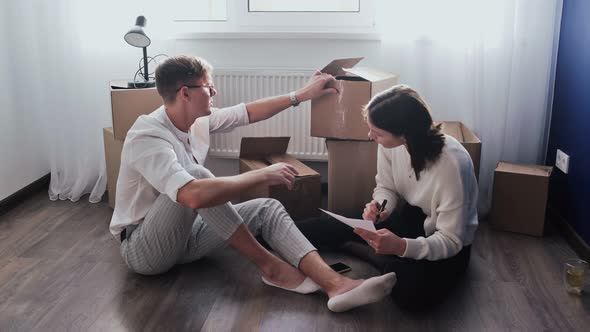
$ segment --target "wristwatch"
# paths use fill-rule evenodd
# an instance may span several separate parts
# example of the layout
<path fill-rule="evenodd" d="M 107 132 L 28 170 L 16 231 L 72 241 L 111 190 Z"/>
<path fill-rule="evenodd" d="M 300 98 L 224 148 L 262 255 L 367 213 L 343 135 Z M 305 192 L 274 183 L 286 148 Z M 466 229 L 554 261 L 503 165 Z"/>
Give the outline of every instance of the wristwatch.
<path fill-rule="evenodd" d="M 297 99 L 295 91 L 293 91 L 289 93 L 289 95 L 290 101 L 292 106 L 295 107 L 299 105 L 300 103 L 301 102 Z"/>

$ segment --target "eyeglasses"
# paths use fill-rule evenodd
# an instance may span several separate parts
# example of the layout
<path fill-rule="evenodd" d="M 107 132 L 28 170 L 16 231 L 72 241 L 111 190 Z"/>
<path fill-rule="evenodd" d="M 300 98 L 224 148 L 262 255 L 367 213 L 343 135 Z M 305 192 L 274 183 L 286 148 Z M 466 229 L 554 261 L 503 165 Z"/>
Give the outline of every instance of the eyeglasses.
<path fill-rule="evenodd" d="M 216 90 L 214 85 L 183 85 L 176 90 L 176 92 L 180 91 L 183 87 L 192 88 L 202 88 L 202 87 L 210 89 L 209 90 L 209 95 L 212 97 L 216 95 Z"/>

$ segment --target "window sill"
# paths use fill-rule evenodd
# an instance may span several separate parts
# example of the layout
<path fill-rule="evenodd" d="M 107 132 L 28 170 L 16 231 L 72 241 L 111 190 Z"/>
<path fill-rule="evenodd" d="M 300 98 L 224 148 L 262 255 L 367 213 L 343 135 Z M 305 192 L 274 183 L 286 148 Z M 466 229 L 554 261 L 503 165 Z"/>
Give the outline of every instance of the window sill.
<path fill-rule="evenodd" d="M 376 32 L 360 32 L 356 31 L 352 32 L 313 31 L 307 31 L 289 32 L 285 31 L 275 32 L 253 31 L 243 31 L 239 32 L 235 31 L 229 32 L 193 32 L 177 33 L 175 39 L 180 40 L 203 39 L 288 39 L 304 39 L 308 40 L 312 39 L 325 40 L 356 40 L 381 41 L 381 35 Z"/>

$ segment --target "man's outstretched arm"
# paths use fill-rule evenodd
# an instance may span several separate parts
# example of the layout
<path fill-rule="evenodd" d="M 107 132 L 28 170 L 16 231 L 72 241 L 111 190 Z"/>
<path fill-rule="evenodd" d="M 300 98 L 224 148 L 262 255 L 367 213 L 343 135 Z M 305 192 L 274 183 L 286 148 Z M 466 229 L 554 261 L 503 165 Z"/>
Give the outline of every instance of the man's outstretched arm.
<path fill-rule="evenodd" d="M 290 107 L 291 103 L 290 96 L 287 94 L 278 96 L 261 99 L 253 102 L 247 103 L 246 106 L 250 123 L 253 123 L 267 119 Z M 295 95 L 298 101 L 301 102 L 314 99 L 323 95 L 333 93 L 337 93 L 336 89 L 332 87 L 327 87 L 327 85 L 335 80 L 333 76 L 320 72 L 316 72 L 306 84 L 305 86 L 295 91 Z"/>
<path fill-rule="evenodd" d="M 263 184 L 270 185 L 277 185 L 282 184 L 291 189 L 297 171 L 293 166 L 283 163 L 278 163 L 258 170 L 252 171 L 235 176 L 214 178 L 196 179 L 189 182 L 179 189 L 177 195 L 177 201 L 184 206 L 194 209 L 205 208 L 219 205 L 238 198 L 241 193 L 255 186 Z"/>

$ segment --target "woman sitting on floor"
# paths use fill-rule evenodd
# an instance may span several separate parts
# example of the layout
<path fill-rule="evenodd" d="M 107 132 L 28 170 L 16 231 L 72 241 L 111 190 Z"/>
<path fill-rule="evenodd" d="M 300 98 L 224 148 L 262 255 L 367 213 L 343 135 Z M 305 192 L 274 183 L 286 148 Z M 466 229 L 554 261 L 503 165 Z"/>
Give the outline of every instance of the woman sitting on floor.
<path fill-rule="evenodd" d="M 395 272 L 398 280 L 391 294 L 394 301 L 403 308 L 414 310 L 425 309 L 441 302 L 466 271 L 469 262 L 471 245 L 478 222 L 477 208 L 478 188 L 471 159 L 468 153 L 460 143 L 452 137 L 441 133 L 439 125 L 434 125 L 427 104 L 416 91 L 405 85 L 397 85 L 375 96 L 369 103 L 364 112 L 369 129 L 368 136 L 378 144 L 378 166 L 373 200 L 366 205 L 362 217 L 376 223 L 377 232 L 356 228 L 353 233 L 348 226 L 330 219 L 308 220 L 297 223 L 303 234 L 318 248 L 337 248 L 348 242 L 347 247 L 357 254 L 367 259 L 384 273 Z M 386 201 L 386 208 L 380 212 L 380 204 Z M 359 245 L 359 241 L 368 245 Z"/>

